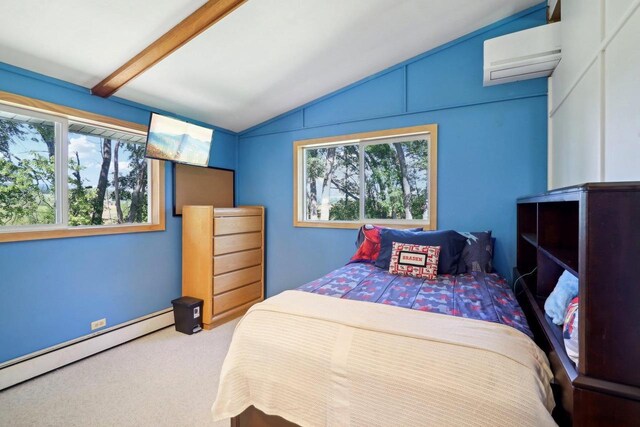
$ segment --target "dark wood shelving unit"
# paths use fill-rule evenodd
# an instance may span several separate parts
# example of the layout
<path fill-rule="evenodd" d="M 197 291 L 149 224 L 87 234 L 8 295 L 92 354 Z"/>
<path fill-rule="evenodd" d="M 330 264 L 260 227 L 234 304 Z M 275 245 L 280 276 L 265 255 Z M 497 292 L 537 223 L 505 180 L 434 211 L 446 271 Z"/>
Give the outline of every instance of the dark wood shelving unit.
<path fill-rule="evenodd" d="M 596 425 L 633 425 L 640 420 L 640 371 L 637 367 L 640 353 L 640 182 L 594 183 L 560 189 L 518 200 L 517 209 L 518 224 L 516 277 L 527 274 L 516 283 L 517 294 L 538 344 L 547 354 L 554 374 L 556 405 L 554 416 L 561 425 L 591 426 Z M 579 323 L 580 349 L 579 364 L 575 365 L 565 351 L 561 327 L 554 324 L 544 311 L 544 303 L 564 269 L 579 277 L 580 289 Z"/>

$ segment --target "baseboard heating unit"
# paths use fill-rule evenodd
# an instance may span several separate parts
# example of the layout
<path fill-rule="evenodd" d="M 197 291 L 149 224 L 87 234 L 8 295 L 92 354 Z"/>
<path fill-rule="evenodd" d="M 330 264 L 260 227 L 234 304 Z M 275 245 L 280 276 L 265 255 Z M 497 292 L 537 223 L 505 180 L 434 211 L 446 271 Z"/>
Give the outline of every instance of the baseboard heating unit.
<path fill-rule="evenodd" d="M 7 388 L 90 356 L 174 324 L 173 310 L 169 308 L 143 317 L 96 332 L 86 336 L 15 359 L 0 364 L 0 390 Z"/>

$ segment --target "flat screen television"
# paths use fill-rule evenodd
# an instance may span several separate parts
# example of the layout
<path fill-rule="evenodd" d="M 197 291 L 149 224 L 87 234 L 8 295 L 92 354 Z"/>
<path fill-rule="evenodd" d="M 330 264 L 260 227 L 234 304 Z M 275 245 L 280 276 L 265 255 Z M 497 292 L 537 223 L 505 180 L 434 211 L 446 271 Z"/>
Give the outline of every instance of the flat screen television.
<path fill-rule="evenodd" d="M 149 125 L 145 157 L 204 167 L 208 166 L 210 149 L 214 130 L 173 118 L 154 113 L 152 113 Z"/>

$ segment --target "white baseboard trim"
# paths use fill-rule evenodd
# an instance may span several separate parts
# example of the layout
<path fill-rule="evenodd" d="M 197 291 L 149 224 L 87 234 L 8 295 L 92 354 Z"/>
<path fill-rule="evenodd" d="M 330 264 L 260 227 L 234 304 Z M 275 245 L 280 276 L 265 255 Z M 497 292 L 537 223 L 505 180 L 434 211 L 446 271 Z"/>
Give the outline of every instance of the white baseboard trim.
<path fill-rule="evenodd" d="M 87 357 L 174 324 L 173 310 L 169 309 L 146 316 L 75 340 L 4 363 L 0 370 L 0 390 L 4 389 Z"/>

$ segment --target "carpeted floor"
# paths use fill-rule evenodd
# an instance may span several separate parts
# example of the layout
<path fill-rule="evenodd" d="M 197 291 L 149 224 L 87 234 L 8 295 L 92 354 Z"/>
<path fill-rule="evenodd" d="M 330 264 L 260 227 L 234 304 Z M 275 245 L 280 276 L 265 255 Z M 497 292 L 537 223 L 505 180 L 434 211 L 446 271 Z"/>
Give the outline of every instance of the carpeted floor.
<path fill-rule="evenodd" d="M 229 421 L 213 423 L 210 410 L 216 395 L 220 371 L 237 319 L 212 330 L 189 336 L 177 332 L 171 327 L 154 333 L 0 392 L 0 426 L 211 426 L 220 427 L 229 425 Z"/>

